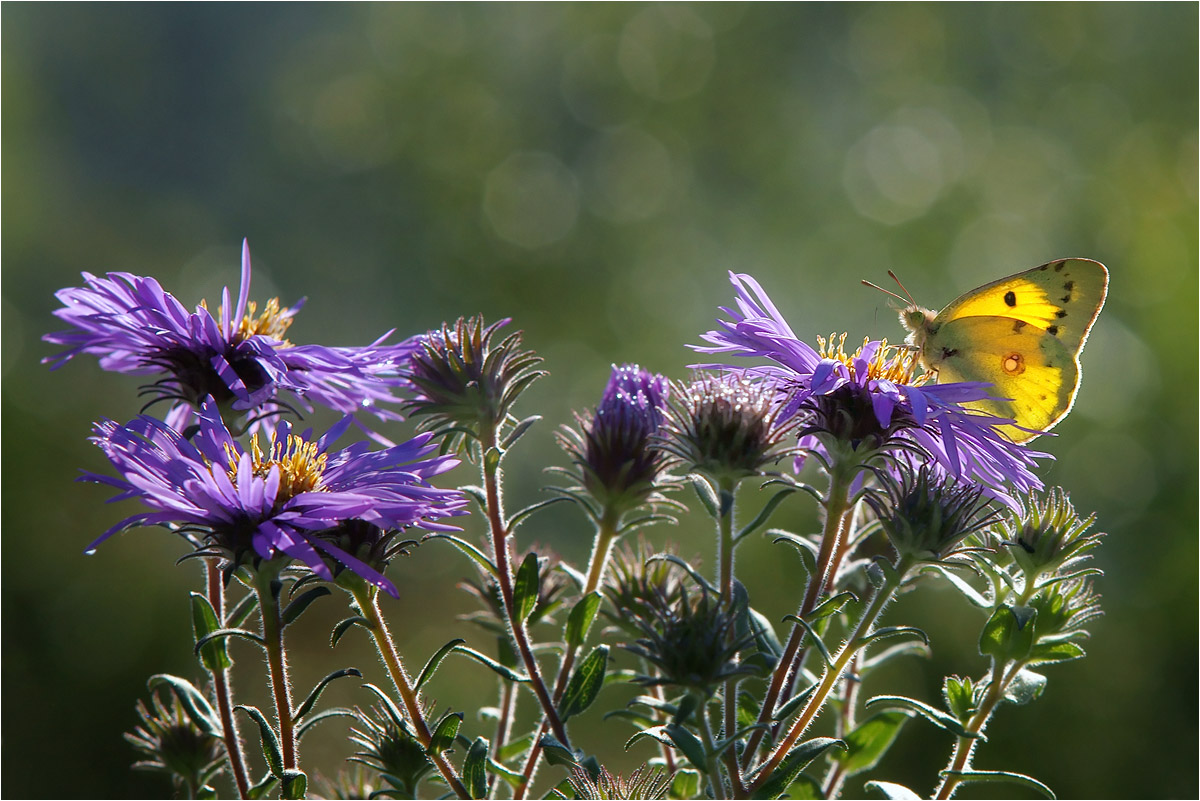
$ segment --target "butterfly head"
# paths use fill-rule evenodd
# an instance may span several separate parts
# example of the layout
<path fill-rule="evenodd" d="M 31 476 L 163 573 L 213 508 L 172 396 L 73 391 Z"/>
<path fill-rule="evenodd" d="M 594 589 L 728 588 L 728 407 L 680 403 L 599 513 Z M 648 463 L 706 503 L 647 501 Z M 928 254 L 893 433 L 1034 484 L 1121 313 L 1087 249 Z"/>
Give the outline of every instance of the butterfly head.
<path fill-rule="evenodd" d="M 912 304 L 899 311 L 899 318 L 901 323 L 909 332 L 906 342 L 919 348 L 922 346 L 927 336 L 933 329 L 933 324 L 937 313 L 929 309 Z"/>

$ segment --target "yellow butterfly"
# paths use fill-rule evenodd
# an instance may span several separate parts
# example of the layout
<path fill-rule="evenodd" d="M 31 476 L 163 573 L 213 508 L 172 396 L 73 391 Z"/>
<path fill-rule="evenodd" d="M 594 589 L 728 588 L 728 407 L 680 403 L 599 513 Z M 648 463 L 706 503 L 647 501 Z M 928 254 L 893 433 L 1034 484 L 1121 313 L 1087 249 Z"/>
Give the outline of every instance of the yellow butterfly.
<path fill-rule="evenodd" d="M 1098 261 L 1078 258 L 1054 261 L 987 284 L 964 294 L 937 313 L 912 303 L 900 312 L 900 321 L 910 332 L 907 342 L 919 349 L 920 364 L 937 373 L 939 382 L 978 381 L 992 384 L 994 399 L 964 405 L 1015 421 L 1016 425 L 999 428 L 1015 442 L 1024 442 L 1051 428 L 1070 411 L 1080 383 L 1081 371 L 1078 358 L 1092 326 L 1105 303 L 1108 284 L 1108 270 Z"/>

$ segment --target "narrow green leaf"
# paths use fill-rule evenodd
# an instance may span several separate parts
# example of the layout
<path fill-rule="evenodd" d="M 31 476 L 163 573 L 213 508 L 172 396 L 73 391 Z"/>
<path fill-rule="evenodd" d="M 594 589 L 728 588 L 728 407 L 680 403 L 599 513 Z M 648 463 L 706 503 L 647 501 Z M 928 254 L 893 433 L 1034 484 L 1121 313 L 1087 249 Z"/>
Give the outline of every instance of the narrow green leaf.
<path fill-rule="evenodd" d="M 977 738 L 982 742 L 986 742 L 986 737 L 982 734 L 968 731 L 956 717 L 922 702 L 903 696 L 889 696 L 877 696 L 867 701 L 864 707 L 869 708 L 880 705 L 883 709 L 905 709 L 913 711 L 938 727 L 960 737 Z"/>
<path fill-rule="evenodd" d="M 735 544 L 759 529 L 765 524 L 778 506 L 787 496 L 795 492 L 796 488 L 787 488 L 777 492 L 764 506 L 757 516 L 737 533 L 734 538 Z"/>
<path fill-rule="evenodd" d="M 1050 664 L 1074 660 L 1086 656 L 1084 649 L 1074 642 L 1064 641 L 1039 643 L 1035 645 L 1028 660 L 1030 664 Z"/>
<path fill-rule="evenodd" d="M 501 449 L 507 450 L 533 425 L 543 418 L 539 415 L 533 415 L 518 422 L 510 432 L 503 439 L 501 443 Z"/>
<path fill-rule="evenodd" d="M 778 799 L 788 788 L 806 766 L 823 754 L 830 748 L 835 746 L 845 748 L 846 744 L 840 740 L 824 737 L 809 740 L 795 747 L 771 774 L 770 778 L 751 793 L 751 799 Z"/>
<path fill-rule="evenodd" d="M 539 589 L 539 562 L 537 553 L 530 552 L 525 558 L 516 573 L 513 586 L 513 600 L 517 618 L 521 621 L 525 621 L 533 611 L 537 604 Z"/>
<path fill-rule="evenodd" d="M 259 727 L 262 749 L 272 775 L 279 779 L 283 778 L 283 759 L 278 740 L 274 731 L 269 722 L 261 712 L 255 706 L 239 705 L 234 708 L 245 712 Z"/>
<path fill-rule="evenodd" d="M 258 605 L 258 597 L 256 593 L 248 593 L 233 609 L 229 614 L 225 622 L 224 628 L 239 628 L 249 617 Z"/>
<path fill-rule="evenodd" d="M 570 679 L 559 706 L 560 717 L 564 721 L 588 708 L 594 701 L 603 685 L 607 665 L 609 649 L 607 645 L 599 645 L 577 667 Z"/>
<path fill-rule="evenodd" d="M 793 714 L 813 693 L 817 688 L 817 683 L 812 681 L 807 688 L 794 696 L 782 705 L 778 707 L 773 720 L 780 721 L 785 720 Z"/>
<path fill-rule="evenodd" d="M 193 684 L 185 679 L 169 674 L 154 674 L 147 680 L 148 688 L 152 691 L 161 686 L 168 686 L 179 699 L 192 722 L 208 734 L 220 737 L 223 731 L 218 714 L 209 701 Z"/>
<path fill-rule="evenodd" d="M 221 629 L 214 609 L 208 598 L 201 594 L 191 592 L 191 608 L 194 636 L 197 642 L 205 640 L 207 644 L 199 651 L 200 659 L 205 669 L 211 672 L 227 669 L 233 665 L 227 653 L 226 644 L 223 639 L 214 640 L 206 640 L 211 634 Z"/>
<path fill-rule="evenodd" d="M 934 572 L 939 574 L 949 582 L 971 603 L 977 607 L 984 609 L 993 608 L 990 600 L 961 577 L 957 575 L 954 571 L 940 565 L 930 565 L 923 568 L 922 572 Z"/>
<path fill-rule="evenodd" d="M 841 611 L 847 604 L 858 600 L 856 595 L 849 591 L 843 591 L 825 600 L 815 607 L 805 618 L 809 623 L 814 624 Z"/>
<path fill-rule="evenodd" d="M 493 759 L 489 758 L 487 763 L 489 771 L 495 775 L 503 779 L 511 788 L 515 788 L 524 782 L 524 775 L 520 772 L 512 769 Z"/>
<path fill-rule="evenodd" d="M 921 796 L 904 785 L 890 782 L 878 781 L 869 781 L 864 784 L 864 789 L 877 792 L 884 798 L 893 801 L 920 801 Z"/>
<path fill-rule="evenodd" d="M 433 676 L 444 657 L 454 649 L 458 645 L 465 643 L 465 639 L 457 638 L 447 643 L 440 648 L 430 658 L 425 665 L 418 676 L 414 685 L 414 690 L 419 691 L 425 682 Z"/>
<path fill-rule="evenodd" d="M 598 592 L 592 592 L 579 600 L 572 608 L 565 625 L 564 634 L 568 647 L 579 647 L 585 642 L 588 633 L 602 602 L 602 595 Z"/>
<path fill-rule="evenodd" d="M 708 513 L 716 520 L 719 516 L 719 502 L 715 493 L 711 485 L 699 476 L 692 476 L 690 482 L 697 495 Z"/>
<path fill-rule="evenodd" d="M 578 764 L 572 751 L 550 734 L 545 734 L 539 741 L 546 759 L 549 764 L 557 766 L 573 766 Z"/>
<path fill-rule="evenodd" d="M 518 682 L 529 682 L 529 677 L 513 670 L 480 652 L 460 644 L 452 648 L 451 652 L 463 654 L 491 669 L 506 680 Z"/>
<path fill-rule="evenodd" d="M 967 771 L 942 771 L 940 775 L 945 776 L 954 776 L 964 783 L 996 783 L 1013 784 L 1024 787 L 1050 799 L 1056 799 L 1054 792 L 1047 786 L 1041 782 L 1029 776 L 1013 772 L 1001 771 L 988 771 L 971 770 Z"/>
<path fill-rule="evenodd" d="M 786 621 L 790 620 L 805 629 L 808 635 L 808 639 L 817 649 L 826 667 L 832 666 L 832 656 L 828 648 L 818 634 L 813 626 L 808 621 L 793 614 L 790 614 L 782 618 Z"/>
<path fill-rule="evenodd" d="M 358 625 L 369 630 L 370 624 L 366 618 L 359 616 L 354 616 L 340 621 L 334 628 L 331 635 L 330 647 L 335 647 L 344 634 L 353 626 Z"/>
<path fill-rule="evenodd" d="M 351 667 L 332 672 L 320 681 L 314 688 L 293 715 L 293 720 L 299 722 L 312 710 L 325 687 L 334 680 L 347 676 L 362 677 L 361 671 Z"/>
<path fill-rule="evenodd" d="M 281 781 L 281 799 L 305 799 L 307 790 L 307 778 L 304 772 L 297 770 L 287 770 L 282 772 Z"/>
<path fill-rule="evenodd" d="M 927 645 L 929 644 L 929 639 L 927 634 L 919 628 L 907 626 L 887 626 L 875 630 L 858 641 L 858 646 L 862 647 L 879 640 L 900 637 L 910 637 L 919 639 Z"/>
<path fill-rule="evenodd" d="M 551 505 L 565 501 L 572 500 L 569 496 L 561 495 L 552 498 L 537 502 L 525 507 L 513 514 L 509 521 L 509 532 L 513 531 L 535 513 L 540 511 Z"/>
<path fill-rule="evenodd" d="M 199 655 L 206 646 L 227 637 L 233 636 L 245 639 L 255 643 L 264 648 L 265 644 L 261 636 L 244 629 L 219 629 L 200 638 L 196 643 L 194 647 L 194 654 Z"/>
<path fill-rule="evenodd" d="M 781 797 L 798 801 L 822 801 L 825 797 L 822 785 L 806 773 L 801 773 L 793 780 Z"/>
<path fill-rule="evenodd" d="M 311 714 L 296 728 L 296 737 L 298 741 L 317 724 L 334 717 L 345 717 L 356 718 L 357 716 L 353 710 L 345 707 L 334 707 Z"/>
<path fill-rule="evenodd" d="M 696 767 L 702 770 L 707 770 L 707 761 L 704 747 L 698 738 L 689 730 L 682 726 L 672 723 L 664 726 L 663 731 L 672 742 L 688 759 Z"/>
<path fill-rule="evenodd" d="M 720 595 L 719 591 L 702 575 L 690 564 L 677 555 L 668 553 L 660 553 L 652 556 L 646 559 L 647 563 L 655 561 L 667 561 L 680 567 L 700 586 L 710 593 L 716 596 Z"/>
<path fill-rule="evenodd" d="M 466 541 L 452 535 L 440 532 L 427 534 L 422 538 L 422 542 L 429 540 L 447 540 L 491 575 L 493 579 L 498 579 L 498 572 L 496 566 L 477 548 Z"/>
<path fill-rule="evenodd" d="M 253 786 L 248 789 L 248 798 L 254 800 L 265 798 L 268 792 L 270 792 L 279 781 L 272 773 L 268 772 L 262 779 Z"/>
<path fill-rule="evenodd" d="M 768 533 L 774 535 L 773 544 L 784 542 L 795 548 L 799 555 L 806 573 L 810 576 L 816 571 L 818 552 L 817 546 L 805 538 L 779 529 L 772 529 Z"/>
<path fill-rule="evenodd" d="M 833 758 L 840 762 L 846 775 L 853 775 L 873 768 L 887 751 L 905 723 L 913 713 L 909 710 L 884 711 L 872 716 L 858 726 L 844 738 L 847 745 L 847 751 L 837 755 Z"/>
<path fill-rule="evenodd" d="M 281 613 L 284 626 L 290 625 L 317 599 L 331 594 L 331 590 L 326 586 L 319 586 L 308 590 L 290 602 Z"/>
<path fill-rule="evenodd" d="M 498 755 L 501 761 L 507 761 L 518 755 L 523 755 L 527 753 L 533 741 L 533 732 L 528 734 L 514 739 L 505 744 L 500 750 Z"/>
<path fill-rule="evenodd" d="M 437 725 L 432 735 L 430 744 L 426 752 L 432 755 L 441 753 L 453 745 L 463 719 L 463 713 L 447 713 Z"/>
<path fill-rule="evenodd" d="M 470 747 L 464 762 L 462 770 L 462 778 L 465 786 L 472 799 L 484 798 L 488 792 L 487 779 L 487 770 L 489 742 L 485 737 L 477 737 Z"/>

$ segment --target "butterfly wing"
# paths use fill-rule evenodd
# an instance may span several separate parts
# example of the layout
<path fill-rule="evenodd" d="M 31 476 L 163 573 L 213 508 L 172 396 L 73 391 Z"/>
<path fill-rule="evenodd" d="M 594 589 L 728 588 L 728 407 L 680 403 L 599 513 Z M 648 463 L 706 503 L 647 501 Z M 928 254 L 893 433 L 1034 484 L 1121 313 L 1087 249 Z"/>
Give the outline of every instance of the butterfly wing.
<path fill-rule="evenodd" d="M 1020 319 L 992 316 L 972 316 L 956 319 L 941 325 L 926 343 L 926 348 L 933 356 L 931 366 L 938 371 L 938 382 L 975 381 L 993 384 L 993 396 L 1009 400 L 987 400 L 964 405 L 995 415 L 1013 419 L 1023 428 L 1045 431 L 1054 426 L 1071 408 L 1080 380 L 1080 371 L 1075 353 L 1067 349 L 1060 339 Z M 1013 426 L 1004 426 L 999 429 L 1017 442 L 1027 441 L 1037 435 Z"/>
<path fill-rule="evenodd" d="M 1053 335 L 1073 355 L 1080 351 L 1095 320 L 1102 308 L 1107 294 L 1108 273 L 1103 264 L 1089 259 L 1074 258 L 1055 261 L 990 283 L 962 295 L 939 313 L 933 322 L 934 326 L 963 318 L 978 317 L 1002 317 L 1023 322 Z"/>

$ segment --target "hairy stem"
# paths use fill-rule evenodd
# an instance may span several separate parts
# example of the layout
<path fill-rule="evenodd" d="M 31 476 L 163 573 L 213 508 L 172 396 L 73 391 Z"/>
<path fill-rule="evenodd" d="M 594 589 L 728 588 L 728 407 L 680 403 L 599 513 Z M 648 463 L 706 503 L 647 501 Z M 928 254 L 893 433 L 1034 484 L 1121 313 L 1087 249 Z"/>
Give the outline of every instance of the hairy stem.
<path fill-rule="evenodd" d="M 284 771 L 297 769 L 298 760 L 287 663 L 283 640 L 284 627 L 278 595 L 277 572 L 261 568 L 255 574 L 255 586 L 258 595 L 263 638 L 268 659 L 269 677 L 279 728 L 279 737 Z"/>
<path fill-rule="evenodd" d="M 979 707 L 972 716 L 964 728 L 972 734 L 982 734 L 997 706 L 1003 699 L 1009 685 L 1022 668 L 1021 663 L 1013 663 L 1006 672 L 1004 665 L 996 664 L 993 669 L 987 692 Z M 953 774 L 969 769 L 974 749 L 981 738 L 960 736 L 956 740 L 948 766 L 933 797 L 937 799 L 950 799 L 961 782 L 961 778 Z"/>
<path fill-rule="evenodd" d="M 221 668 L 211 671 L 214 690 L 222 726 L 223 738 L 226 752 L 239 797 L 243 799 L 248 798 L 249 786 L 242 749 L 242 745 L 233 714 L 232 695 L 227 668 Z M 216 559 L 205 560 L 207 598 L 215 611 L 220 625 L 225 626 L 224 587 Z"/>

